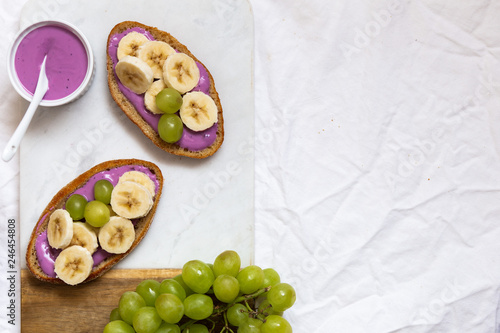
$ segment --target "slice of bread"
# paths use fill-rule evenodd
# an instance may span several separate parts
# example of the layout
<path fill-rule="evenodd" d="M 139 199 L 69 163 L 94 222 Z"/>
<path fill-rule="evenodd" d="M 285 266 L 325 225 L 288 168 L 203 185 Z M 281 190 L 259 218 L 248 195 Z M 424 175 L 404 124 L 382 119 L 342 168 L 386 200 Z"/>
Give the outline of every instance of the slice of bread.
<path fill-rule="evenodd" d="M 107 42 L 107 63 L 108 85 L 112 97 L 118 105 L 123 111 L 141 130 L 156 146 L 174 155 L 185 156 L 201 159 L 213 155 L 220 147 L 224 139 L 224 130 L 223 111 L 218 93 L 215 87 L 214 80 L 210 72 L 203 63 L 192 54 L 185 45 L 181 44 L 178 40 L 168 33 L 160 30 L 154 27 L 147 26 L 138 22 L 130 21 L 125 21 L 118 24 L 110 31 Z M 192 151 L 181 147 L 175 143 L 168 143 L 162 140 L 159 135 L 141 116 L 137 111 L 134 106 L 119 89 L 117 78 L 114 72 L 114 64 L 108 49 L 111 39 L 114 35 L 122 33 L 127 30 L 136 27 L 141 28 L 149 32 L 156 40 L 163 41 L 167 43 L 179 52 L 185 53 L 198 62 L 207 70 L 210 82 L 210 87 L 209 94 L 215 102 L 218 109 L 218 117 L 217 121 L 218 125 L 215 142 L 205 149 L 198 151 Z"/>
<path fill-rule="evenodd" d="M 102 171 L 113 169 L 119 167 L 131 165 L 138 165 L 146 167 L 155 175 L 158 182 L 158 186 L 152 208 L 146 216 L 138 219 L 134 219 L 135 225 L 135 240 L 129 250 L 122 254 L 114 254 L 106 258 L 97 266 L 93 268 L 90 274 L 84 283 L 96 279 L 110 269 L 125 257 L 136 247 L 146 234 L 153 220 L 159 200 L 161 196 L 163 184 L 163 176 L 158 166 L 153 163 L 147 161 L 135 159 L 122 159 L 120 160 L 112 160 L 101 163 L 93 167 L 76 178 L 60 190 L 52 199 L 43 211 L 32 232 L 26 254 L 26 263 L 27 267 L 36 278 L 43 281 L 55 284 L 66 284 L 61 279 L 48 276 L 42 269 L 39 264 L 35 246 L 37 237 L 47 229 L 50 213 L 57 209 L 63 208 L 66 201 L 72 193 L 86 184 L 92 176 Z"/>

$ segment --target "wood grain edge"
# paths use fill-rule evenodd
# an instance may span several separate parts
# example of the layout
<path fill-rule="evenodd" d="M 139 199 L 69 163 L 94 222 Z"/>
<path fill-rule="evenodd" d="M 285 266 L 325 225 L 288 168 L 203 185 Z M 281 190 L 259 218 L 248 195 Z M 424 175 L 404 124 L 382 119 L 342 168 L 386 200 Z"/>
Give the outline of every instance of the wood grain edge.
<path fill-rule="evenodd" d="M 134 290 L 138 283 L 145 279 L 154 279 L 160 281 L 167 278 L 171 278 L 181 273 L 181 269 L 113 269 L 94 281 L 75 286 L 63 285 L 55 285 L 38 280 L 26 269 L 21 269 L 21 331 L 42 333 L 47 332 L 101 332 L 109 320 L 109 315 L 112 309 L 117 307 L 120 296 L 124 291 Z"/>

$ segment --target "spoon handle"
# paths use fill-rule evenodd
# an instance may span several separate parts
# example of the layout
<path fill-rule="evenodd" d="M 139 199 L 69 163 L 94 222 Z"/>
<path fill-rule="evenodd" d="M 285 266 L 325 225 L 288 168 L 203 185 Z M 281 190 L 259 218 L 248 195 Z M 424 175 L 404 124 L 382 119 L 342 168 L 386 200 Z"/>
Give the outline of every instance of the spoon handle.
<path fill-rule="evenodd" d="M 20 123 L 15 131 L 13 135 L 8 142 L 4 150 L 2 155 L 2 159 L 6 162 L 10 160 L 15 154 L 24 135 L 25 134 L 30 123 L 38 106 L 46 93 L 48 89 L 48 82 L 45 71 L 45 66 L 46 56 L 41 66 L 39 78 L 32 100 L 27 110 Z"/>

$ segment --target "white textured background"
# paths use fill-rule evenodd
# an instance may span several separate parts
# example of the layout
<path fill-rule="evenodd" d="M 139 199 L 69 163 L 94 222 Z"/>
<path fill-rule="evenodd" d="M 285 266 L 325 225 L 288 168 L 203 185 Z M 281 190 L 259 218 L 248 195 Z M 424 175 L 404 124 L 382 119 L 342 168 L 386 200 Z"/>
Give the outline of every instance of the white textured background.
<path fill-rule="evenodd" d="M 400 333 L 427 332 L 496 332 L 500 274 L 500 65 L 500 2 L 484 0 L 422 0 L 331 1 L 315 0 L 277 1 L 251 0 L 255 25 L 255 185 L 256 263 L 264 267 L 273 266 L 281 273 L 282 279 L 293 284 L 298 294 L 296 305 L 286 313 L 296 332 Z M 0 201 L 0 330 L 16 332 L 16 327 L 7 324 L 8 297 L 6 232 L 8 218 L 18 219 L 19 161 L 15 159 L 8 163 L 1 162 Z M 1 1 L 0 28 L 4 35 L 4 47 L 0 48 L 0 141 L 3 147 L 23 115 L 9 113 L 9 108 L 22 101 L 9 84 L 5 68 L 7 41 L 17 32 L 19 15 L 23 2 Z"/>

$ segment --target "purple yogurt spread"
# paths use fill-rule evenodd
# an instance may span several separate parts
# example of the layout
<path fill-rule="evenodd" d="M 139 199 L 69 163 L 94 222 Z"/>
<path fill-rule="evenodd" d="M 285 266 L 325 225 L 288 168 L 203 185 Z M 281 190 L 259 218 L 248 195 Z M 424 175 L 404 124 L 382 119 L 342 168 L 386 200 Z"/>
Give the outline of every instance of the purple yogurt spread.
<path fill-rule="evenodd" d="M 215 141 L 217 133 L 217 122 L 214 125 L 203 131 L 197 132 L 189 130 L 185 125 L 181 139 L 177 143 L 181 147 L 193 151 L 203 150 L 209 146 Z M 120 90 L 134 106 L 143 119 L 152 127 L 155 132 L 158 132 L 158 124 L 161 114 L 154 114 L 148 111 L 144 105 L 144 94 L 136 94 L 126 87 L 116 78 Z M 111 36 L 108 51 L 115 66 L 118 61 L 117 56 L 117 50 L 119 42 L 127 33 L 134 31 L 143 34 L 150 40 L 155 40 L 149 32 L 141 28 L 135 28 L 128 29 L 122 33 Z M 200 78 L 198 84 L 192 91 L 200 91 L 209 94 L 210 80 L 206 69 L 198 62 L 196 62 L 200 72 Z"/>
<path fill-rule="evenodd" d="M 94 200 L 94 194 L 93 189 L 95 184 L 98 180 L 105 179 L 111 182 L 115 186 L 118 182 L 120 176 L 129 171 L 140 171 L 148 175 L 155 185 L 155 193 L 157 193 L 159 186 L 159 182 L 155 174 L 150 171 L 147 167 L 139 165 L 127 165 L 99 172 L 90 178 L 86 184 L 71 194 L 81 194 L 89 201 Z M 54 270 L 55 261 L 61 250 L 55 249 L 49 245 L 46 231 L 44 231 L 36 239 L 35 247 L 38 261 L 40 266 L 44 273 L 51 277 L 56 277 Z M 103 260 L 112 255 L 99 247 L 92 255 L 94 263 L 93 266 L 95 267 L 100 264 Z M 39 221 L 39 227 L 49 215 L 48 213 Z"/>
<path fill-rule="evenodd" d="M 15 58 L 15 70 L 21 83 L 28 92 L 33 94 L 35 90 L 42 62 L 45 55 L 47 55 L 46 66 L 46 72 L 49 84 L 49 88 L 43 100 L 55 100 L 63 98 L 74 92 L 83 82 L 87 72 L 88 63 L 87 52 L 81 40 L 74 34 L 63 27 L 52 25 L 38 27 L 27 34 L 21 41 L 16 51 Z"/>
<path fill-rule="evenodd" d="M 37 237 L 35 245 L 36 252 L 39 264 L 43 272 L 50 277 L 56 277 L 56 272 L 55 274 L 54 268 L 55 260 L 61 251 L 53 248 L 49 245 L 47 236 L 47 232 L 46 230 Z"/>
<path fill-rule="evenodd" d="M 157 179 L 155 174 L 150 171 L 147 167 L 140 165 L 127 165 L 100 172 L 91 177 L 85 185 L 71 194 L 78 194 L 82 195 L 89 201 L 94 200 L 94 194 L 93 190 L 95 184 L 98 180 L 105 179 L 111 182 L 115 186 L 118 182 L 120 176 L 129 171 L 139 171 L 144 173 L 148 175 L 155 184 L 155 192 L 157 192 L 159 186 L 159 182 Z"/>

